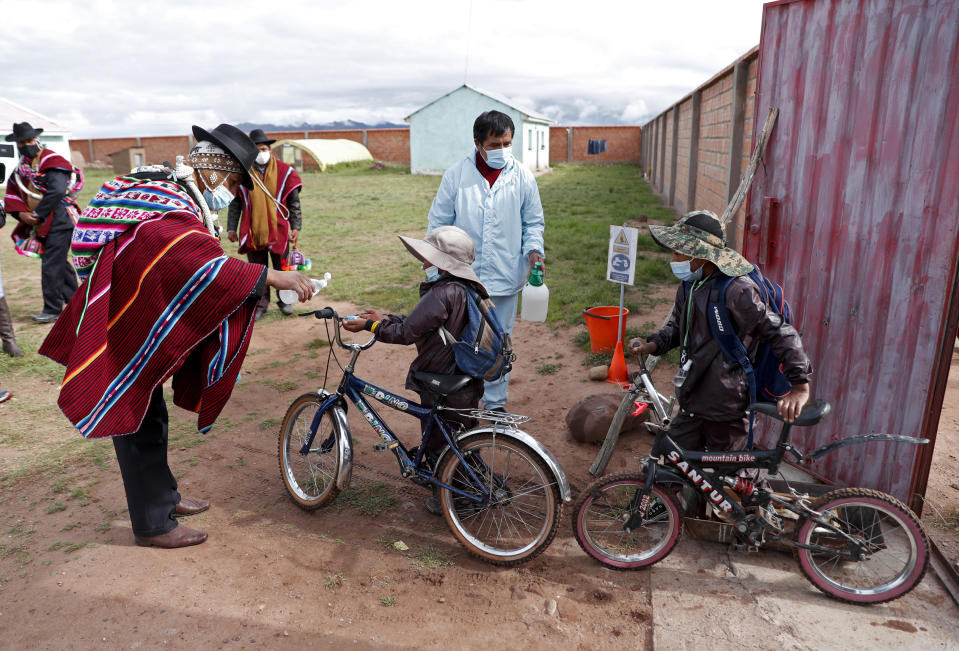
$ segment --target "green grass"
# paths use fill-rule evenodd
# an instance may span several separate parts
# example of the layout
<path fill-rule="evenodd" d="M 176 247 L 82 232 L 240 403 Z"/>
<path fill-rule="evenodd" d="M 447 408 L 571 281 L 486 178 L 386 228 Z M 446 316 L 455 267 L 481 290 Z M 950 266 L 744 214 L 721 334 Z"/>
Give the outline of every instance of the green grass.
<path fill-rule="evenodd" d="M 327 575 L 324 581 L 324 585 L 328 590 L 333 590 L 342 585 L 345 579 L 344 575 L 341 571 L 336 573 L 327 574 Z"/>
<path fill-rule="evenodd" d="M 284 381 L 266 380 L 262 382 L 266 386 L 274 389 L 280 392 L 288 392 L 296 390 L 299 386 L 299 383 L 292 381 Z"/>
<path fill-rule="evenodd" d="M 413 559 L 415 567 L 431 569 L 436 569 L 453 565 L 452 555 L 448 552 L 440 549 L 431 544 L 426 546 L 420 547 L 414 552 L 407 554 L 408 557 Z"/>
<path fill-rule="evenodd" d="M 423 236 L 427 225 L 427 215 L 441 178 L 437 176 L 411 176 L 403 166 L 390 166 L 380 171 L 357 166 L 325 173 L 304 173 L 304 189 L 301 194 L 305 222 L 300 237 L 301 249 L 313 262 L 313 277 L 329 270 L 333 276 L 330 286 L 312 302 L 321 305 L 324 298 L 352 301 L 360 306 L 404 313 L 409 311 L 418 299 L 417 288 L 422 276 L 419 264 L 397 240 L 397 235 Z M 585 306 L 618 304 L 619 285 L 605 281 L 609 226 L 628 222 L 641 230 L 635 287 L 627 287 L 626 304 L 633 311 L 650 306 L 649 290 L 653 285 L 674 283 L 665 254 L 653 243 L 640 219 L 643 214 L 648 222 L 672 223 L 674 215 L 641 179 L 639 166 L 626 164 L 608 165 L 565 165 L 537 178 L 546 217 L 547 284 L 551 291 L 550 322 L 580 324 Z"/>
<path fill-rule="evenodd" d="M 545 375 L 555 374 L 562 367 L 562 363 L 548 363 L 537 367 L 535 369 L 538 374 Z"/>
<path fill-rule="evenodd" d="M 392 487 L 388 484 L 383 482 L 375 482 L 369 485 L 357 486 L 352 486 L 339 496 L 338 501 L 353 507 L 362 515 L 374 517 L 392 507 L 395 501 Z"/>
<path fill-rule="evenodd" d="M 439 176 L 410 175 L 407 166 L 388 165 L 383 169 L 372 169 L 367 165 L 353 165 L 303 174 L 301 250 L 312 260 L 314 277 L 328 270 L 333 276 L 330 286 L 312 302 L 320 307 L 327 299 L 352 301 L 360 306 L 406 313 L 418 300 L 417 288 L 422 276 L 419 263 L 403 248 L 396 235 L 423 236 L 429 209 L 439 184 Z M 605 280 L 610 225 L 628 224 L 640 228 L 635 286 L 626 286 L 625 304 L 634 314 L 653 305 L 650 289 L 676 283 L 668 268 L 668 256 L 650 239 L 645 223 L 672 223 L 676 215 L 654 195 L 649 185 L 641 179 L 640 167 L 630 164 L 592 165 L 567 164 L 537 178 L 546 217 L 547 284 L 550 289 L 549 322 L 576 325 L 583 323 L 582 310 L 590 306 L 619 304 L 619 285 Z M 98 187 L 113 174 L 107 170 L 90 170 L 79 203 L 84 207 Z M 313 350 L 329 344 L 315 339 L 306 345 Z M 236 250 L 232 243 L 223 242 L 229 254 Z M 0 360 L 0 376 L 6 370 Z"/>

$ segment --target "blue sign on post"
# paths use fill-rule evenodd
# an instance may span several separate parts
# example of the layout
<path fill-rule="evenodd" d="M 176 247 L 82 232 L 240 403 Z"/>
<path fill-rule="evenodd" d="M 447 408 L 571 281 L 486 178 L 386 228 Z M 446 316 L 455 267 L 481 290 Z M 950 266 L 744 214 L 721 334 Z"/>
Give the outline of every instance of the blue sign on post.
<path fill-rule="evenodd" d="M 621 226 L 610 226 L 610 239 L 608 255 L 607 280 L 632 285 L 634 282 L 638 229 Z"/>

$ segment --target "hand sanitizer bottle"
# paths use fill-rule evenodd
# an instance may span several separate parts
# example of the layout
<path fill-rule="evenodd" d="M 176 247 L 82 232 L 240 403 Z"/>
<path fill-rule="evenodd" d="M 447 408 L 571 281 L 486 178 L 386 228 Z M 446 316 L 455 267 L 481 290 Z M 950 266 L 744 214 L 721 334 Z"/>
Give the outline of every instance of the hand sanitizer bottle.
<path fill-rule="evenodd" d="M 299 299 L 295 291 L 291 290 L 278 290 L 278 296 L 279 300 L 287 304 L 293 304 L 299 302 Z M 327 271 L 322 279 L 311 279 L 313 286 L 313 296 L 314 296 L 327 286 L 331 278 L 331 274 Z"/>
<path fill-rule="evenodd" d="M 542 265 L 541 261 L 534 264 L 522 293 L 521 319 L 527 321 L 536 321 L 545 322 L 547 314 L 549 297 L 549 291 L 544 283 Z"/>

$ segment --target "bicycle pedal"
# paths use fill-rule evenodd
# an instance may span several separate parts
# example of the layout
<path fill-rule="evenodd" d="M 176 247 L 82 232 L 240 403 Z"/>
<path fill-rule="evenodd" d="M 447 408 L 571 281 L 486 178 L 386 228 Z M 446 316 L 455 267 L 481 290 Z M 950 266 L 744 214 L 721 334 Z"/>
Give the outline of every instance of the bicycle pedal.
<path fill-rule="evenodd" d="M 730 547 L 733 551 L 746 554 L 759 552 L 760 546 L 755 544 L 750 544 L 734 542 L 735 543 L 730 543 Z"/>

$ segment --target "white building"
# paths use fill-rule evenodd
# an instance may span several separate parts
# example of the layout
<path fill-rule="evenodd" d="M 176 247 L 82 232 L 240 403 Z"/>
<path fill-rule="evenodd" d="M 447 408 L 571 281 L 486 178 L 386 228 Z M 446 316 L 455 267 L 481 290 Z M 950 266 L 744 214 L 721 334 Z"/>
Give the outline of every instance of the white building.
<path fill-rule="evenodd" d="M 485 111 L 498 110 L 511 117 L 516 128 L 513 141 L 513 156 L 533 171 L 549 168 L 549 126 L 553 121 L 520 108 L 507 99 L 465 84 L 421 108 L 405 118 L 410 125 L 410 150 L 411 174 L 440 174 L 467 155 L 474 147 L 472 132 L 474 120 Z"/>
<path fill-rule="evenodd" d="M 71 161 L 69 140 L 72 134 L 67 128 L 55 122 L 51 119 L 35 111 L 28 109 L 5 98 L 0 98 L 0 160 L 6 168 L 4 176 L 0 182 L 5 183 L 7 178 L 19 161 L 19 156 L 14 142 L 7 142 L 3 139 L 12 132 L 13 124 L 17 122 L 27 122 L 36 128 L 42 128 L 43 132 L 38 139 L 46 146 Z"/>

